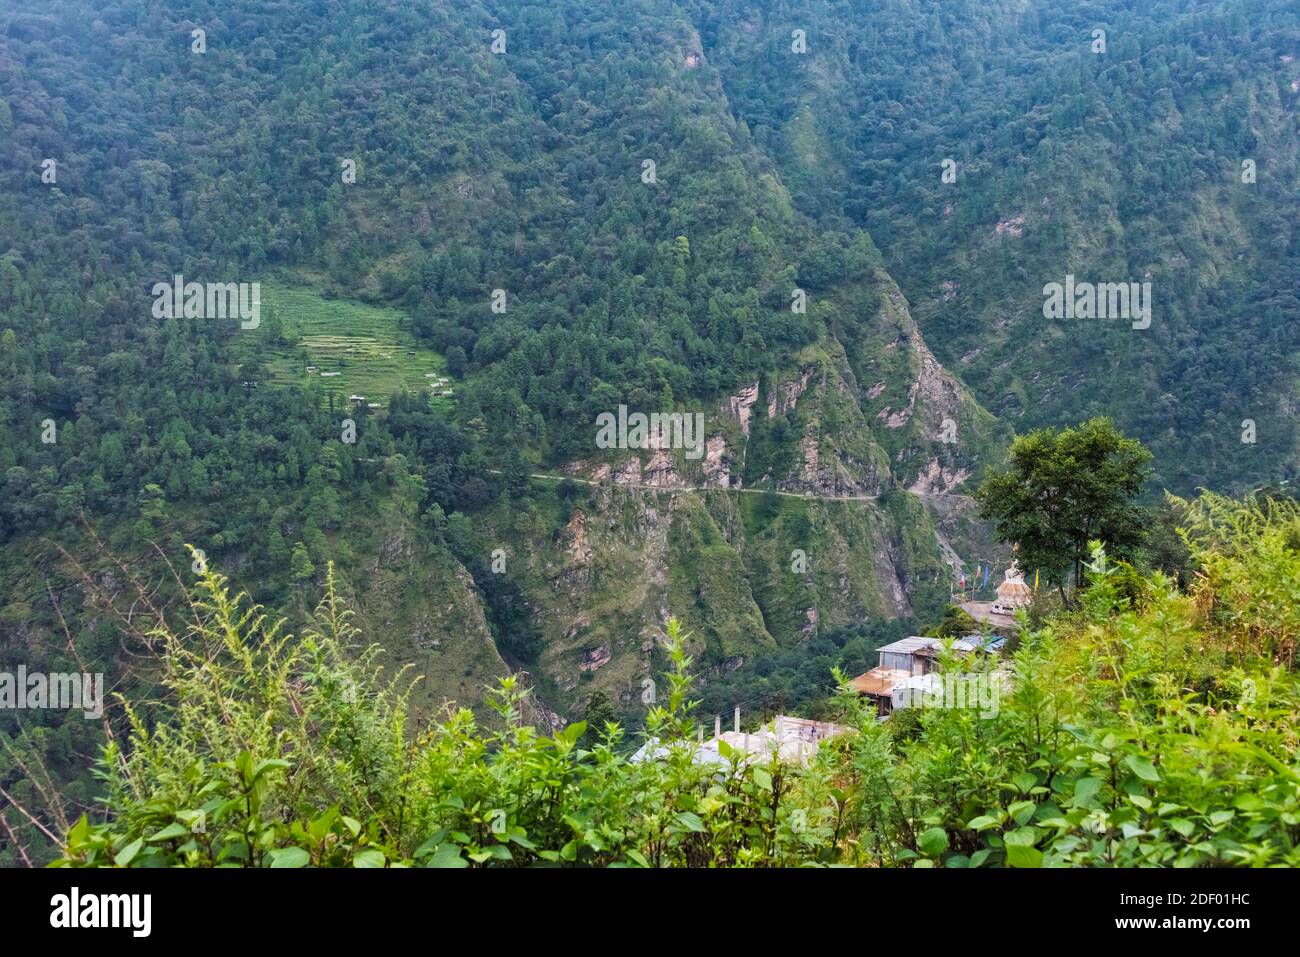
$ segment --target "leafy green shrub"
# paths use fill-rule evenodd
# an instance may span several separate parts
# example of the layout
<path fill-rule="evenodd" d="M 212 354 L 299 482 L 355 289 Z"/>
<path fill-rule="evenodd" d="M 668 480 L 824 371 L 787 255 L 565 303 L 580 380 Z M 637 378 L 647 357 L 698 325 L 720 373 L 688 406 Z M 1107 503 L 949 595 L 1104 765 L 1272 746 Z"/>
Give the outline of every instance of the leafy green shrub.
<path fill-rule="evenodd" d="M 1190 509 L 1186 539 L 1204 573 L 1190 596 L 1181 594 L 1162 573 L 1140 580 L 1129 567 L 1109 565 L 1102 547 L 1095 544 L 1088 585 L 1076 614 L 1059 615 L 1044 628 L 1025 634 L 1014 657 L 1015 687 L 991 721 L 959 710 L 920 710 L 886 732 L 861 736 L 850 786 L 860 839 L 868 835 L 880 861 L 957 866 L 1294 866 L 1300 862 L 1300 731 L 1294 718 L 1300 706 L 1300 684 L 1286 657 L 1300 600 L 1300 561 L 1284 547 L 1297 513 L 1286 505 L 1259 506 L 1206 496 Z"/>
<path fill-rule="evenodd" d="M 469 710 L 450 708 L 430 727 L 409 728 L 403 677 L 381 675 L 373 651 L 362 651 L 329 577 L 314 629 L 294 640 L 209 571 L 202 580 L 194 624 L 181 635 L 160 626 L 167 694 L 147 723 L 132 710 L 128 735 L 108 743 L 98 767 L 106 814 L 95 823 L 84 817 L 67 831 L 60 866 L 779 866 L 845 864 L 871 866 L 1300 866 L 1300 681 L 1290 668 L 1300 594 L 1295 505 L 1230 502 L 1207 496 L 1187 509 L 1186 541 L 1203 574 L 1187 594 L 1159 571 L 1143 579 L 1131 567 L 1112 564 L 1096 542 L 1078 608 L 1024 632 L 1009 662 L 1015 674 L 995 708 L 923 708 L 898 712 L 885 723 L 841 679 L 837 708 L 853 732 L 828 739 L 806 767 L 746 757 L 721 744 L 725 766 L 696 764 L 686 637 L 675 620 L 668 622 L 669 672 L 645 735 L 663 748 L 658 758 L 632 761 L 618 724 L 590 730 L 582 721 L 548 737 L 522 721 L 526 696 L 512 676 L 493 691 L 494 727 L 481 726 Z M 945 656 L 945 670 L 969 667 Z"/>
<path fill-rule="evenodd" d="M 622 730 L 608 723 L 591 749 L 579 746 L 588 728 L 581 721 L 548 738 L 522 722 L 524 696 L 514 676 L 502 680 L 491 701 L 501 723 L 494 731 L 478 725 L 469 709 L 451 709 L 430 728 L 408 729 L 402 676 L 381 678 L 372 650 L 356 654 L 348 612 L 334 596 L 332 572 L 312 630 L 297 641 L 282 633 L 260 610 L 229 594 L 223 577 L 212 571 L 203 577 L 194 626 L 181 636 L 159 627 L 167 668 L 163 721 L 147 724 L 132 711 L 128 740 L 108 743 L 99 766 L 108 815 L 100 824 L 83 817 L 68 833 L 61 866 L 486 866 L 490 865 L 731 866 L 814 863 L 833 860 L 836 808 L 825 768 L 798 769 L 774 760 L 748 762 L 724 746 L 727 767 L 703 766 L 692 761 L 695 727 L 689 716 L 690 661 L 678 622 L 670 621 L 668 695 L 648 716 L 649 735 L 670 742 L 664 759 L 634 763 L 622 754 Z"/>

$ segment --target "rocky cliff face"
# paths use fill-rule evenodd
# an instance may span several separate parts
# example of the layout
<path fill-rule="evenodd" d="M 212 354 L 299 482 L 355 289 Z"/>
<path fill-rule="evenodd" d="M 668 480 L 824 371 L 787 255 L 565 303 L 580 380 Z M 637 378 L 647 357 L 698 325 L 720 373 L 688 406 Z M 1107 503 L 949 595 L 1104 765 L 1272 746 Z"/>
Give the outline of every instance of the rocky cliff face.
<path fill-rule="evenodd" d="M 492 517 L 485 537 L 507 541 L 526 533 L 517 550 L 524 567 L 515 572 L 540 630 L 542 651 L 531 670 L 538 694 L 565 719 L 574 720 L 597 689 L 626 712 L 643 712 L 655 694 L 665 620 L 672 614 L 684 619 L 703 681 L 824 631 L 875 618 L 932 618 L 942 610 L 950 582 L 977 541 L 985 557 L 994 550 L 961 489 L 1002 437 L 997 424 L 933 356 L 890 277 L 880 273 L 867 279 L 879 304 L 863 341 L 843 343 L 832 335 L 800 352 L 786 368 L 735 389 L 707 411 L 703 456 L 693 459 L 666 443 L 569 462 L 562 471 L 585 486 L 585 495 L 555 531 L 524 525 L 504 509 Z"/>
<path fill-rule="evenodd" d="M 404 667 L 403 681 L 415 681 L 411 697 L 413 714 L 425 717 L 434 716 L 450 702 L 473 708 L 482 719 L 490 716 L 482 706 L 485 690 L 510 672 L 494 641 L 473 576 L 445 549 L 429 542 L 427 534 L 395 509 L 383 508 L 378 515 L 368 516 L 369 534 L 350 537 L 358 554 L 350 566 L 335 565 L 336 587 L 354 610 L 361 642 L 382 644 L 383 662 L 393 674 Z"/>

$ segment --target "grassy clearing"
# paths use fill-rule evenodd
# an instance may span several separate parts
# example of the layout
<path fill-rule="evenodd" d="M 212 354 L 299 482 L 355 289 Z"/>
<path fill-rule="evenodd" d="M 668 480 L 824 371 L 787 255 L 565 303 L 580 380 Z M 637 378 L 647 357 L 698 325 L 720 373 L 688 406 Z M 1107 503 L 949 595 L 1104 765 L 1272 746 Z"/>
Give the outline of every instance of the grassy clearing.
<path fill-rule="evenodd" d="M 267 349 L 266 363 L 272 384 L 320 388 L 322 399 L 331 393 L 344 399 L 353 393 L 366 396 L 368 401 L 385 405 L 394 393 L 404 391 L 431 393 L 437 401 L 452 403 L 455 396 L 441 396 L 444 391 L 456 392 L 440 354 L 417 343 L 408 317 L 398 310 L 353 301 L 327 299 L 314 289 L 267 283 L 262 287 L 265 313 L 260 329 Z M 270 343 L 269 338 L 276 335 L 277 325 L 283 330 L 281 343 Z"/>

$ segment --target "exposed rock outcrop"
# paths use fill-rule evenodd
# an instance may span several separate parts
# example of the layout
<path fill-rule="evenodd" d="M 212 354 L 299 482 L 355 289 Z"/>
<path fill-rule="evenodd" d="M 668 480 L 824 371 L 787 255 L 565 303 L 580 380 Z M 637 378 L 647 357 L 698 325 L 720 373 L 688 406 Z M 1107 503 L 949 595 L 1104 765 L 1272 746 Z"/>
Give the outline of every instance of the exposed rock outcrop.
<path fill-rule="evenodd" d="M 723 407 L 725 411 L 740 422 L 742 434 L 747 438 L 750 434 L 752 411 L 753 407 L 757 400 L 759 387 L 757 381 L 751 385 L 747 386 L 734 395 L 728 397 Z"/>
<path fill-rule="evenodd" d="M 801 375 L 796 378 L 783 383 L 772 391 L 768 398 L 768 404 L 767 415 L 769 419 L 785 414 L 796 405 L 800 397 L 806 389 L 815 369 L 810 368 L 803 371 Z"/>
<path fill-rule="evenodd" d="M 931 457 L 917 474 L 916 478 L 908 487 L 908 491 L 920 495 L 945 493 L 958 487 L 971 475 L 970 469 L 945 469 L 937 457 Z"/>

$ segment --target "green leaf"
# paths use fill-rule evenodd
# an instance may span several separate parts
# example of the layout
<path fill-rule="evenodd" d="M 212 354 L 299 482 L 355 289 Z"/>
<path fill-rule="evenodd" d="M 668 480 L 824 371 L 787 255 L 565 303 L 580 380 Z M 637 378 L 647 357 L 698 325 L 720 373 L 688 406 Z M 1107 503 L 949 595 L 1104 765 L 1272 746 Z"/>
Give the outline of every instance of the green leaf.
<path fill-rule="evenodd" d="M 703 833 L 706 829 L 702 820 L 694 812 L 684 811 L 678 814 L 676 818 L 677 823 L 682 827 L 687 830 L 698 833 Z"/>
<path fill-rule="evenodd" d="M 118 852 L 114 859 L 115 866 L 123 868 L 128 867 L 137 855 L 143 846 L 144 842 L 143 838 L 137 838 Z"/>
<path fill-rule="evenodd" d="M 268 771 L 273 769 L 289 767 L 289 762 L 282 759 L 265 759 L 258 764 L 254 770 L 252 776 L 252 781 L 256 782 L 259 779 Z"/>
<path fill-rule="evenodd" d="M 67 840 L 70 847 L 76 847 L 81 845 L 87 838 L 89 831 L 88 816 L 83 813 L 76 823 L 69 831 L 67 836 Z"/>
<path fill-rule="evenodd" d="M 438 868 L 465 868 L 469 866 L 468 862 L 461 856 L 459 848 L 454 844 L 441 844 L 428 862 L 427 867 Z"/>
<path fill-rule="evenodd" d="M 1161 780 L 1159 773 L 1151 762 L 1139 755 L 1131 754 L 1126 757 L 1124 762 L 1140 779 L 1150 782 L 1157 782 Z"/>
<path fill-rule="evenodd" d="M 1020 793 L 1027 793 L 1037 784 L 1037 776 L 1027 771 L 1021 771 L 1012 776 L 1012 781 Z"/>
<path fill-rule="evenodd" d="M 1007 846 L 1033 846 L 1036 842 L 1039 836 L 1039 832 L 1036 828 L 1029 826 L 1023 826 L 1009 832 L 1004 835 L 1004 841 Z"/>
<path fill-rule="evenodd" d="M 1243 793 L 1236 796 L 1233 801 L 1233 806 L 1238 809 L 1249 813 L 1257 811 L 1264 807 L 1264 802 L 1256 795 L 1247 793 Z"/>
<path fill-rule="evenodd" d="M 301 868 L 307 866 L 310 861 L 310 856 L 305 849 L 297 847 L 273 849 L 270 853 L 272 868 Z"/>
<path fill-rule="evenodd" d="M 1102 783 L 1100 779 L 1093 777 L 1084 777 L 1076 780 L 1072 804 L 1077 805 L 1086 805 L 1096 796 L 1100 789 Z"/>
<path fill-rule="evenodd" d="M 1020 868 L 1038 868 L 1042 866 L 1043 854 L 1035 847 L 1007 843 L 1006 854 L 1008 866 Z"/>
<path fill-rule="evenodd" d="M 379 850 L 372 848 L 368 848 L 358 852 L 354 855 L 353 864 L 354 868 L 380 868 L 384 867 L 386 859 L 384 854 Z"/>
<path fill-rule="evenodd" d="M 515 828 L 508 836 L 508 842 L 512 843 L 529 850 L 535 850 L 536 846 L 527 836 L 526 831 L 522 828 Z"/>
<path fill-rule="evenodd" d="M 1031 801 L 1018 801 L 1011 804 L 1007 809 L 1010 816 L 1014 819 L 1016 823 L 1022 825 L 1028 822 L 1032 818 L 1037 806 L 1035 802 Z"/>
<path fill-rule="evenodd" d="M 148 838 L 149 843 L 167 840 L 179 837 L 183 837 L 190 834 L 190 829 L 179 823 L 172 823 Z"/>
<path fill-rule="evenodd" d="M 308 830 L 312 838 L 321 842 L 329 832 L 334 822 L 339 817 L 339 809 L 336 805 L 329 808 L 322 814 L 310 822 Z"/>
<path fill-rule="evenodd" d="M 429 838 L 418 848 L 414 851 L 413 858 L 418 859 L 431 855 L 436 851 L 441 843 L 440 837 L 444 833 L 440 831 L 439 834 Z"/>
<path fill-rule="evenodd" d="M 982 815 L 974 818 L 967 824 L 968 828 L 978 831 L 999 825 L 999 819 L 995 817 L 987 815 Z"/>
<path fill-rule="evenodd" d="M 949 840 L 945 829 L 941 827 L 932 827 L 923 832 L 918 838 L 918 846 L 925 855 L 932 858 L 937 857 L 943 853 L 949 846 Z"/>

